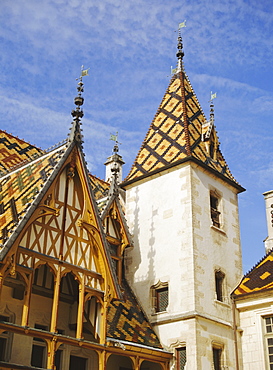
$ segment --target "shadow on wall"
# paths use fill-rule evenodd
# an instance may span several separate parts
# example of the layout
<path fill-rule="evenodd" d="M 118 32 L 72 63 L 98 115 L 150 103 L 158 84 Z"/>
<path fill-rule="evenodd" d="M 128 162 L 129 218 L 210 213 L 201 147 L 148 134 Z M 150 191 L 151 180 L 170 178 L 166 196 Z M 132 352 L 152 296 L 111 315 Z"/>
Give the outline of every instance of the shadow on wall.
<path fill-rule="evenodd" d="M 133 250 L 129 251 L 128 255 L 127 264 L 127 272 L 130 277 L 129 281 L 134 281 L 134 285 L 136 286 L 139 284 L 143 285 L 143 283 L 147 282 L 147 289 L 149 289 L 151 282 L 155 282 L 155 266 L 154 262 L 156 251 L 155 245 L 156 241 L 155 234 L 155 224 L 154 220 L 158 215 L 158 209 L 152 208 L 151 215 L 145 214 L 147 224 L 149 221 L 149 233 L 147 233 L 147 239 L 145 239 L 145 245 L 140 245 L 139 236 L 141 232 L 139 218 L 140 218 L 139 197 L 139 190 L 136 186 L 135 197 L 134 223 L 133 227 L 132 232 L 134 236 L 134 245 Z M 143 275 L 135 277 L 135 274 L 138 270 L 143 261 L 147 266 L 147 270 Z M 146 264 L 143 260 L 147 260 Z M 142 250 L 142 253 L 139 251 Z"/>

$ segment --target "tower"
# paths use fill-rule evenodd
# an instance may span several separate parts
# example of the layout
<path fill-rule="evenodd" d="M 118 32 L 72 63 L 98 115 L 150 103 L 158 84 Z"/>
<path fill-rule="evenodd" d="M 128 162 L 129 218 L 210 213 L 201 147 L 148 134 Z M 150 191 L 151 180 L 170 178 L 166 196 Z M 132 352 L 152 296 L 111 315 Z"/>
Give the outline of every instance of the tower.
<path fill-rule="evenodd" d="M 134 249 L 127 254 L 127 276 L 134 290 L 165 348 L 172 351 L 179 364 L 177 368 L 183 369 L 186 363 L 188 369 L 199 369 L 220 368 L 236 369 L 238 362 L 230 293 L 241 277 L 242 273 L 237 194 L 244 190 L 233 177 L 221 152 L 214 122 L 213 104 L 211 108 L 210 121 L 206 119 L 183 65 L 183 48 L 181 35 L 179 31 L 177 56 L 178 65 L 129 173 L 122 185 L 126 192 L 126 216 L 134 241 Z"/>

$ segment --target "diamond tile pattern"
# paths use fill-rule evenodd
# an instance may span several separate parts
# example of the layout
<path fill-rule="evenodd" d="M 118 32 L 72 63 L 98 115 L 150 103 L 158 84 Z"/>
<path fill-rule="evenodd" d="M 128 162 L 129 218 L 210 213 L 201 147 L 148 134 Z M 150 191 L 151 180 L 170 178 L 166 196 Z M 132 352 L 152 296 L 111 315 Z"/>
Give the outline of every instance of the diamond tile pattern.
<path fill-rule="evenodd" d="M 237 296 L 258 291 L 261 291 L 273 288 L 273 251 L 272 251 L 267 255 L 249 272 L 244 276 L 241 282 L 235 290 L 233 295 Z"/>
<path fill-rule="evenodd" d="M 123 279 L 124 296 L 124 300 L 119 300 L 113 299 L 108 309 L 107 318 L 108 325 L 107 326 L 107 336 L 111 338 L 123 340 L 158 348 L 162 348 L 158 338 L 153 330 L 151 325 L 143 312 L 136 299 L 127 282 Z"/>
<path fill-rule="evenodd" d="M 89 176 L 91 183 L 92 190 L 96 200 L 98 200 L 107 196 L 110 186 L 110 184 L 101 179 L 96 177 L 96 176 L 90 174 Z"/>
<path fill-rule="evenodd" d="M 7 171 L 23 162 L 27 162 L 41 155 L 43 152 L 42 150 L 10 134 L 9 134 L 2 130 L 0 130 L 0 171 L 3 175 Z"/>
<path fill-rule="evenodd" d="M 198 160 L 212 169 L 222 174 L 230 180 L 236 182 L 229 170 L 219 148 L 219 144 L 215 128 L 212 129 L 211 135 L 214 139 L 214 145 L 215 149 L 213 157 L 211 159 L 207 144 L 201 140 L 202 136 L 202 125 L 205 125 L 207 121 L 188 78 L 184 72 L 179 72 L 173 76 L 157 112 L 150 126 L 141 148 L 129 173 L 124 182 L 134 181 L 144 176 L 151 174 L 156 171 L 163 169 L 167 166 L 173 165 L 182 160 L 192 157 Z"/>
<path fill-rule="evenodd" d="M 23 166 L 7 175 L 0 178 L 0 204 L 1 208 L 0 217 L 0 227 L 2 231 L 0 238 L 0 243 L 4 243 L 5 241 L 11 234 L 20 220 L 26 213 L 28 208 L 42 189 L 42 185 L 52 172 L 62 156 L 65 150 L 65 146 L 44 155 L 39 159 L 30 162 L 25 166 Z"/>

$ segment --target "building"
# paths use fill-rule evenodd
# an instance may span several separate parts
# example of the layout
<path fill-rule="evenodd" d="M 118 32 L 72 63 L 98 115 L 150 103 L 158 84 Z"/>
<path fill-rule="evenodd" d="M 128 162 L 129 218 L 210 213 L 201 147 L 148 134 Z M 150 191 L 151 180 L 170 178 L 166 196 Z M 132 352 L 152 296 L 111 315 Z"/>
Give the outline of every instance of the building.
<path fill-rule="evenodd" d="M 115 145 L 114 153 L 106 162 L 109 184 L 89 174 L 84 160 L 81 129 L 83 83 L 79 81 L 71 131 L 68 139 L 47 153 L 3 131 L 0 136 L 1 176 L 0 223 L 1 227 L 0 276 L 1 299 L 0 304 L 0 369 L 31 369 L 35 368 L 81 370 L 94 369 L 105 370 L 230 369 L 239 369 L 242 360 L 235 318 L 235 310 L 230 293 L 241 279 L 242 269 L 237 196 L 244 190 L 233 177 L 221 152 L 214 122 L 213 101 L 209 121 L 205 116 L 183 67 L 182 38 L 178 35 L 178 65 L 131 169 L 124 181 L 120 184 L 122 160 Z"/>
<path fill-rule="evenodd" d="M 0 287 L 1 292 L 0 311 L 0 369 L 66 369 L 75 370 L 98 369 L 150 369 L 155 370 L 168 369 L 172 354 L 163 349 L 157 336 L 124 277 L 123 268 L 123 257 L 125 249 L 131 247 L 132 241 L 126 224 L 117 186 L 117 169 L 113 169 L 112 181 L 110 185 L 88 174 L 84 159 L 80 121 L 83 115 L 81 108 L 83 85 L 81 80 L 78 85 L 78 95 L 75 99 L 76 108 L 72 111 L 73 121 L 70 135 L 66 141 L 48 152 L 44 152 L 5 132 L 0 132 L 1 174 L 1 197 L 0 202 L 1 248 Z M 95 197 L 102 198 L 100 213 Z"/>
<path fill-rule="evenodd" d="M 257 369 L 273 369 L 273 297 L 272 293 L 273 283 L 273 278 L 272 274 L 273 268 L 273 254 L 272 245 L 273 227 L 272 223 L 273 195 L 273 191 L 269 191 L 264 193 L 266 209 L 268 236 L 265 241 L 265 245 L 266 255 L 246 274 L 245 274 L 237 288 L 233 291 L 232 296 L 238 312 L 237 319 L 237 326 L 239 327 L 242 344 L 242 356 L 244 365 L 244 369 L 248 370 Z"/>

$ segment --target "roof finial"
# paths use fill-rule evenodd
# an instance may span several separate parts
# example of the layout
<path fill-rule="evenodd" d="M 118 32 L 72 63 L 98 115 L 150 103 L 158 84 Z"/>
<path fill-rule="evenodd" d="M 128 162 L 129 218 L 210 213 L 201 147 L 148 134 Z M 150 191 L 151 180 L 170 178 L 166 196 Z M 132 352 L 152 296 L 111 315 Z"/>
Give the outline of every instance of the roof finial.
<path fill-rule="evenodd" d="M 88 71 L 89 69 L 84 70 L 82 65 L 81 69 L 81 73 L 80 77 L 75 80 L 79 80 L 77 88 L 78 94 L 79 95 L 74 98 L 74 102 L 76 106 L 76 109 L 73 109 L 71 113 L 73 119 L 71 132 L 69 136 L 69 141 L 71 142 L 74 140 L 81 143 L 82 141 L 82 136 L 80 127 L 81 123 L 81 118 L 85 115 L 80 107 L 82 106 L 84 102 L 84 97 L 83 99 L 82 94 L 84 91 L 84 85 L 82 81 L 82 77 L 88 75 Z"/>
<path fill-rule="evenodd" d="M 214 104 L 213 100 L 217 97 L 217 93 L 216 92 L 214 93 L 213 94 L 211 90 L 210 103 L 210 121 L 213 122 L 214 122 Z"/>
<path fill-rule="evenodd" d="M 181 28 L 187 27 L 186 26 L 186 19 L 185 21 L 179 24 L 178 29 L 178 41 L 177 48 L 178 50 L 176 55 L 178 59 L 178 63 L 177 72 L 182 71 L 183 67 L 182 61 L 183 61 L 184 54 L 183 50 L 183 46 L 181 32 Z"/>

